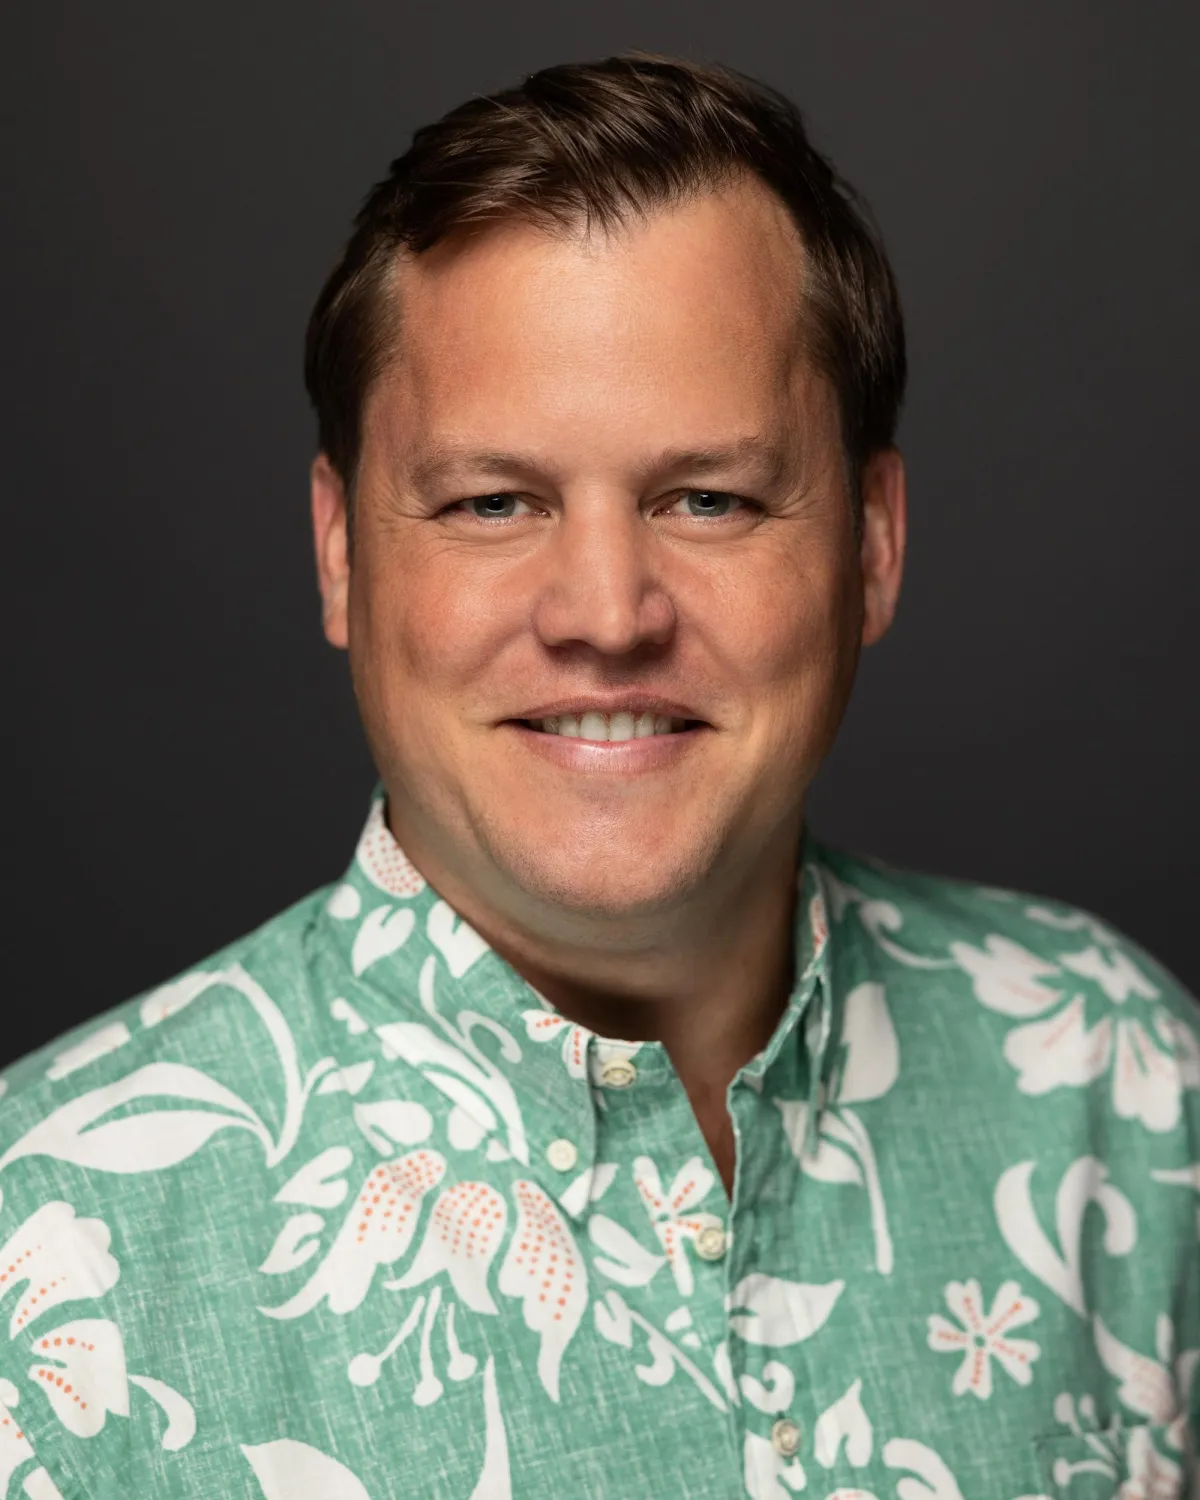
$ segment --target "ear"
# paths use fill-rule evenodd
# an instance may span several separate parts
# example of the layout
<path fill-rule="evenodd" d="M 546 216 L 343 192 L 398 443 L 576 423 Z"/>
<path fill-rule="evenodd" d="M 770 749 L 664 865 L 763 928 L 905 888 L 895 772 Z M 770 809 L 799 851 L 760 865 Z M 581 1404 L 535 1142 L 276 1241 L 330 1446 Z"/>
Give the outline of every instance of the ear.
<path fill-rule="evenodd" d="M 862 643 L 866 647 L 880 640 L 891 626 L 899 597 L 905 553 L 907 520 L 906 482 L 903 458 L 895 448 L 889 448 L 873 455 L 864 469 L 862 481 L 862 526 L 861 561 L 864 605 Z"/>
<path fill-rule="evenodd" d="M 348 597 L 350 572 L 347 505 L 344 484 L 324 453 L 319 453 L 311 466 L 311 507 L 315 553 L 319 585 L 323 606 L 323 626 L 327 640 L 336 647 L 346 649 L 348 642 Z"/>

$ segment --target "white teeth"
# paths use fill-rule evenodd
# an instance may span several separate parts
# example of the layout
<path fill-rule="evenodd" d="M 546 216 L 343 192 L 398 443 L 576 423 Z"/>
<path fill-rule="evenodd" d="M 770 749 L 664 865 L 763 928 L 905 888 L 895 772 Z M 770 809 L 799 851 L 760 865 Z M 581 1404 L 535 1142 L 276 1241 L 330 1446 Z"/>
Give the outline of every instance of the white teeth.
<path fill-rule="evenodd" d="M 686 721 L 648 712 L 635 715 L 628 711 L 621 711 L 608 715 L 595 711 L 587 711 L 581 716 L 564 715 L 558 718 L 548 718 L 536 721 L 542 732 L 597 742 L 623 742 L 631 739 L 680 732 L 686 727 Z"/>
<path fill-rule="evenodd" d="M 587 740 L 604 741 L 609 739 L 609 728 L 606 716 L 598 712 L 588 711 L 583 714 L 579 721 L 580 737 Z"/>

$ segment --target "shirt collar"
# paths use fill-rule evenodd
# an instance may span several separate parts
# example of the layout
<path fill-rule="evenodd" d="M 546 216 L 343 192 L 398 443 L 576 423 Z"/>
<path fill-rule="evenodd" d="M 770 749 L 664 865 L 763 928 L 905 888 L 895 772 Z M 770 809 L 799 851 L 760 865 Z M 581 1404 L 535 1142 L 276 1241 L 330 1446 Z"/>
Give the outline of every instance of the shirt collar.
<path fill-rule="evenodd" d="M 596 1108 L 602 1104 L 601 1073 L 613 1060 L 631 1059 L 647 1084 L 671 1069 L 660 1043 L 641 1044 L 600 1037 L 563 1017 L 442 900 L 409 861 L 386 826 L 383 792 L 377 789 L 351 864 L 324 904 L 321 946 L 333 949 L 341 1006 L 352 995 L 351 1015 L 373 1030 L 386 1060 L 404 1059 L 452 1101 L 447 1123 L 451 1147 L 484 1149 L 489 1160 L 513 1159 L 548 1188 L 571 1218 L 583 1216 L 597 1183 Z M 819 867 L 810 839 L 805 838 L 797 873 L 794 988 L 770 1042 L 737 1076 L 758 1093 L 769 1071 L 795 1062 L 798 1043 L 809 1056 L 810 1105 L 816 1106 L 832 1029 L 826 977 L 829 929 Z M 577 1161 L 569 1174 L 554 1164 L 564 1141 L 576 1147 Z M 818 1111 L 809 1107 L 810 1129 Z"/>

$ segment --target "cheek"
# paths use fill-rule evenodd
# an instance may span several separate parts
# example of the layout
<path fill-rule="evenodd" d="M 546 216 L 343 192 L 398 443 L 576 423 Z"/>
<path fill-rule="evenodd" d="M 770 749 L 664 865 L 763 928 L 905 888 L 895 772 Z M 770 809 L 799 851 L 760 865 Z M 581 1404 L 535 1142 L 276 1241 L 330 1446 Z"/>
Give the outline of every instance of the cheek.
<path fill-rule="evenodd" d="M 810 559 L 769 569 L 754 570 L 740 587 L 729 591 L 721 607 L 723 656 L 745 684 L 774 696 L 806 699 L 829 689 L 848 657 L 853 662 L 856 641 L 852 582 L 836 558 L 821 562 Z"/>
<path fill-rule="evenodd" d="M 418 566 L 393 557 L 361 577 L 352 628 L 376 676 L 378 689 L 397 708 L 417 694 L 432 700 L 432 706 L 450 707 L 450 695 L 478 680 L 495 661 L 513 624 L 484 580 L 468 581 L 458 560 L 423 559 Z"/>

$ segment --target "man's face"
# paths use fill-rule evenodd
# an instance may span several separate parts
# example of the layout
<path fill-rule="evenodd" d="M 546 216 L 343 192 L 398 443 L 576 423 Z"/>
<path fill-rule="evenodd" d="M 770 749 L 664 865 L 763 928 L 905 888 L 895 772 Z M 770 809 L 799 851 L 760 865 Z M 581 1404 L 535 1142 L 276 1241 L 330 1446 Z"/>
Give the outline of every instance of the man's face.
<path fill-rule="evenodd" d="M 486 895 L 514 917 L 665 914 L 701 890 L 735 889 L 757 865 L 795 847 L 804 794 L 838 727 L 862 644 L 886 630 L 899 584 L 904 485 L 897 455 L 886 455 L 867 477 L 866 544 L 856 544 L 834 396 L 798 342 L 803 255 L 787 212 L 766 189 L 749 182 L 699 198 L 612 237 L 560 237 L 514 222 L 408 260 L 396 272 L 402 321 L 396 354 L 367 399 L 351 562 L 346 562 L 341 487 L 322 459 L 314 467 L 314 512 L 329 639 L 349 648 L 354 686 L 397 836 L 426 874 Z M 634 738 L 597 744 L 608 726 Z"/>

